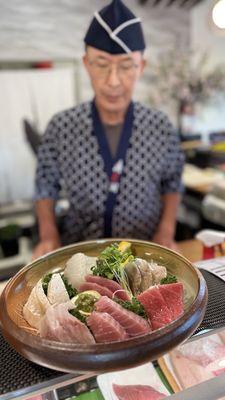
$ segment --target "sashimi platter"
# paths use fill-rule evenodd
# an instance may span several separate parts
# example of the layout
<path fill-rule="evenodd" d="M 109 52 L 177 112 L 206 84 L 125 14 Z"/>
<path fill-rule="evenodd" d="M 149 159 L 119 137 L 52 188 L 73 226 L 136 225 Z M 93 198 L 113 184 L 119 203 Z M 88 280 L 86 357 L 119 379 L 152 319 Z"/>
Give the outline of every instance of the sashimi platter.
<path fill-rule="evenodd" d="M 104 239 L 95 241 L 84 242 L 62 248 L 39 259 L 25 267 L 11 279 L 0 298 L 2 332 L 12 346 L 21 354 L 30 360 L 44 366 L 62 371 L 79 372 L 89 371 L 100 372 L 110 371 L 134 366 L 155 359 L 179 344 L 193 334 L 203 318 L 207 300 L 207 288 L 203 277 L 187 260 L 177 253 L 152 243 L 134 240 L 118 239 Z"/>

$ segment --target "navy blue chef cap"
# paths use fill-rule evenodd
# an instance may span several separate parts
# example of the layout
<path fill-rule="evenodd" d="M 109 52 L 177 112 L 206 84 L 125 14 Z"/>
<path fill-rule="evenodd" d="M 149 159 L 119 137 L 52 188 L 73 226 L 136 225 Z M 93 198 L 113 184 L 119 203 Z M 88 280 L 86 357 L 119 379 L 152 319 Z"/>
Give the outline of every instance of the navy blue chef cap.
<path fill-rule="evenodd" d="M 98 12 L 95 12 L 94 17 L 89 27 L 85 37 L 84 42 L 88 45 L 111 54 L 115 54 L 128 53 L 134 51 L 143 51 L 145 48 L 145 42 L 140 19 L 135 17 L 135 15 L 125 6 L 121 0 L 113 0 L 110 4 Z"/>

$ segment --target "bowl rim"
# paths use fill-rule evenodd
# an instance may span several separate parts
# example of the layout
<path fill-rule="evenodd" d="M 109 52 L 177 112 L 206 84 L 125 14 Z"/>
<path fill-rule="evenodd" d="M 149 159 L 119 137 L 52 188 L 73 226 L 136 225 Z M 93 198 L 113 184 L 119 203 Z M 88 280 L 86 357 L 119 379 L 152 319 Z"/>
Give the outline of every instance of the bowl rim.
<path fill-rule="evenodd" d="M 55 255 L 70 249 L 82 245 L 100 244 L 124 241 L 128 241 L 132 243 L 137 243 L 145 245 L 152 245 L 156 248 L 163 249 L 171 255 L 171 252 L 182 261 L 186 263 L 195 273 L 198 279 L 198 291 L 193 301 L 180 317 L 159 329 L 150 332 L 144 335 L 142 335 L 119 342 L 100 343 L 88 344 L 66 343 L 44 339 L 37 335 L 31 333 L 19 326 L 8 316 L 6 324 L 9 326 L 4 327 L 4 312 L 1 313 L 0 318 L 3 330 L 9 333 L 11 337 L 13 337 L 19 341 L 37 347 L 41 346 L 42 350 L 49 349 L 63 351 L 69 350 L 78 353 L 105 353 L 118 350 L 118 345 L 123 345 L 124 350 L 135 346 L 142 345 L 145 343 L 153 342 L 159 338 L 166 336 L 174 331 L 174 327 L 178 328 L 185 324 L 191 316 L 195 314 L 199 306 L 204 303 L 206 297 L 207 301 L 207 288 L 205 280 L 200 271 L 187 259 L 175 251 L 155 243 L 148 241 L 124 238 L 108 238 L 104 239 L 101 239 L 85 241 L 65 246 L 44 255 L 26 265 L 9 281 L 4 289 L 0 298 L 0 306 L 1 310 L 7 309 L 7 303 L 6 301 L 7 295 L 15 281 L 22 275 L 31 268 L 35 268 L 35 265 L 40 263 L 44 259 L 49 256 L 54 257 Z"/>

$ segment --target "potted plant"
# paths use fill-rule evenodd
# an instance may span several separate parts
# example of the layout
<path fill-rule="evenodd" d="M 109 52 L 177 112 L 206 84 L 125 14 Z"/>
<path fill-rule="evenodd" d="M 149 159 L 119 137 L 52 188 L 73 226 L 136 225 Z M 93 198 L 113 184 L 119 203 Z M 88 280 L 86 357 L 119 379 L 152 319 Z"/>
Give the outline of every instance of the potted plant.
<path fill-rule="evenodd" d="M 18 254 L 19 250 L 19 238 L 21 235 L 21 229 L 18 225 L 14 224 L 10 224 L 0 228 L 0 243 L 4 257 L 8 257 L 13 256 Z"/>

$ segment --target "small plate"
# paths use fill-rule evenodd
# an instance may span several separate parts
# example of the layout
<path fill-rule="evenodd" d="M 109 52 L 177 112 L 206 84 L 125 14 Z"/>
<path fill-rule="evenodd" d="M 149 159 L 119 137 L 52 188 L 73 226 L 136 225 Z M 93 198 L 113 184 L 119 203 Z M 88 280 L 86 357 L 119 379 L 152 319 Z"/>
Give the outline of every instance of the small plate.
<path fill-rule="evenodd" d="M 103 395 L 105 400 L 118 400 L 118 398 L 114 392 L 113 388 L 113 384 L 122 385 L 136 385 L 151 386 L 152 388 L 165 395 L 165 397 L 170 394 L 164 385 L 154 367 L 152 363 L 148 363 L 141 366 L 122 371 L 103 374 L 97 377 L 97 382 L 100 389 Z"/>
<path fill-rule="evenodd" d="M 191 336 L 200 324 L 204 316 L 207 300 L 207 289 L 205 281 L 200 272 L 186 259 L 177 253 L 161 246 L 149 242 L 127 239 L 104 239 L 79 243 L 65 247 L 44 256 L 26 266 L 12 278 L 5 288 L 0 299 L 0 319 L 4 336 L 17 351 L 26 358 L 45 367 L 67 372 L 82 372 L 93 371 L 97 373 L 118 370 L 136 366 L 158 358 Z M 29 326 L 23 317 L 22 309 L 33 287 L 42 276 L 47 273 L 64 269 L 66 261 L 75 253 L 82 252 L 90 256 L 98 256 L 105 247 L 120 240 L 126 240 L 132 243 L 132 250 L 137 256 L 147 260 L 153 260 L 167 267 L 168 271 L 174 274 L 184 284 L 184 294 L 185 310 L 181 317 L 162 328 L 151 333 L 121 342 L 88 345 L 60 343 L 43 339 L 38 336 L 37 331 Z"/>

